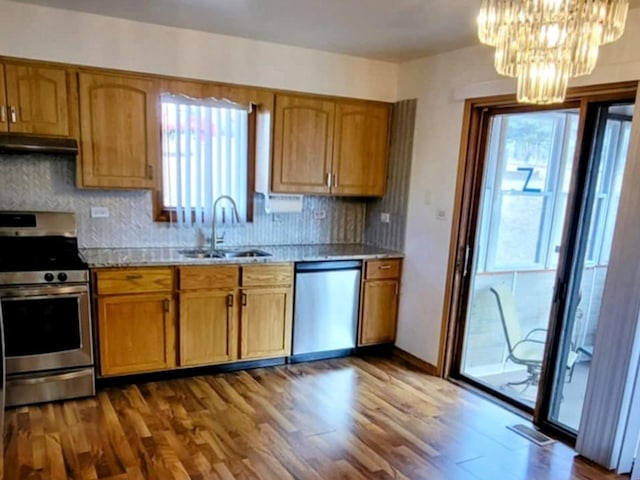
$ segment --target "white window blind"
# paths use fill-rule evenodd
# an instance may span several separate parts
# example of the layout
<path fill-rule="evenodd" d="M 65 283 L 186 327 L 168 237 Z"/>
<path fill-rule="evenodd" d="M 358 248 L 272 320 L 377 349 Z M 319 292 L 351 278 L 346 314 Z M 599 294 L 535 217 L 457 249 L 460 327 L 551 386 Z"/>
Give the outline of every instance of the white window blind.
<path fill-rule="evenodd" d="M 240 220 L 244 223 L 247 217 L 248 182 L 247 178 L 248 132 L 248 116 L 250 107 L 216 99 L 194 99 L 180 95 L 162 94 L 161 99 L 162 125 L 163 194 L 164 209 L 175 211 L 176 223 L 186 226 L 211 224 L 213 215 L 212 206 L 217 197 L 228 194 L 236 203 Z M 231 221 L 232 216 L 222 211 L 217 214 L 218 222 Z"/>

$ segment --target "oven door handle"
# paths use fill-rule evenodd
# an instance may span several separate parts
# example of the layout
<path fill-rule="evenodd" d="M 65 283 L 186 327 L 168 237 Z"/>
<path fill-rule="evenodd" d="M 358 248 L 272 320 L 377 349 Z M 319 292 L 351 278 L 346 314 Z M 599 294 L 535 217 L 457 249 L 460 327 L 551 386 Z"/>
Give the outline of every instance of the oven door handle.
<path fill-rule="evenodd" d="M 54 381 L 58 381 L 71 380 L 80 377 L 84 376 L 88 373 L 84 370 L 79 370 L 81 371 L 76 371 L 50 375 L 34 377 L 35 378 L 14 378 L 10 379 L 11 383 L 15 385 L 33 385 L 46 383 Z"/>
<path fill-rule="evenodd" d="M 15 288 L 0 289 L 0 298 L 3 301 L 30 299 L 30 300 L 49 299 L 53 297 L 58 298 L 67 298 L 76 297 L 80 294 L 88 294 L 89 290 L 86 285 L 74 285 L 76 286 L 53 287 L 29 289 Z"/>

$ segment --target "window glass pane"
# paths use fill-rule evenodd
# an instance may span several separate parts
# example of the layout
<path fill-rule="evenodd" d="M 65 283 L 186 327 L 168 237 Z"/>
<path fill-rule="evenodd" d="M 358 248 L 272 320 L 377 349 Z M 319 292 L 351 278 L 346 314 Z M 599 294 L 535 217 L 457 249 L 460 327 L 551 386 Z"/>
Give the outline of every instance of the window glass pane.
<path fill-rule="evenodd" d="M 545 198 L 538 195 L 503 195 L 500 211 L 500 223 L 497 235 L 495 262 L 496 268 L 504 268 L 510 266 L 521 266 L 532 265 L 538 263 L 539 235 L 545 202 Z"/>
<path fill-rule="evenodd" d="M 504 161 L 501 189 L 505 191 L 513 190 L 520 191 L 532 189 L 545 190 L 551 157 L 553 152 L 554 133 L 558 117 L 550 114 L 530 114 L 508 116 L 505 144 Z"/>
<path fill-rule="evenodd" d="M 211 221 L 213 200 L 222 195 L 228 195 L 235 201 L 240 219 L 246 219 L 248 188 L 247 167 L 248 159 L 248 111 L 231 106 L 227 107 L 220 102 L 209 99 L 196 100 L 173 96 L 163 96 L 162 106 L 163 170 L 163 202 L 165 208 L 175 209 L 178 222 L 191 223 L 192 217 L 196 224 Z M 228 204 L 222 209 L 227 212 L 226 221 L 232 220 Z M 224 222 L 224 214 L 219 217 Z"/>

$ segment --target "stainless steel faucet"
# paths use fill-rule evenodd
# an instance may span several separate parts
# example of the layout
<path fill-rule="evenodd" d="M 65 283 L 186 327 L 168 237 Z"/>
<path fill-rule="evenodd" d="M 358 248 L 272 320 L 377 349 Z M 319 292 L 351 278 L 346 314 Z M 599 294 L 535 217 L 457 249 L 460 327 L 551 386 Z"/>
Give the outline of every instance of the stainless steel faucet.
<path fill-rule="evenodd" d="M 217 235 L 216 228 L 217 220 L 217 207 L 219 202 L 223 200 L 227 200 L 231 203 L 232 223 L 234 219 L 238 223 L 240 223 L 240 220 L 236 204 L 234 200 L 231 196 L 225 195 L 221 195 L 214 201 L 212 209 L 212 220 L 211 243 L 211 251 L 216 250 L 218 244 L 222 244 L 224 241 L 224 232 L 219 238 Z"/>

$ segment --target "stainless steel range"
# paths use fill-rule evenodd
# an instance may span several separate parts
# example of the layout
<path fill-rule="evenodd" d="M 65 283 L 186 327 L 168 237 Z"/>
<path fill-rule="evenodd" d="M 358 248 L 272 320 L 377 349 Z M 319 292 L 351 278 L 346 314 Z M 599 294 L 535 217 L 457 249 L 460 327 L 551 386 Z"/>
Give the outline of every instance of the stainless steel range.
<path fill-rule="evenodd" d="M 73 213 L 44 212 L 0 212 L 0 303 L 5 339 L 6 373 L 6 405 L 12 406 L 94 395 L 95 388 L 89 293 L 89 273 L 87 264 L 80 258 L 78 250 L 75 217 Z"/>

